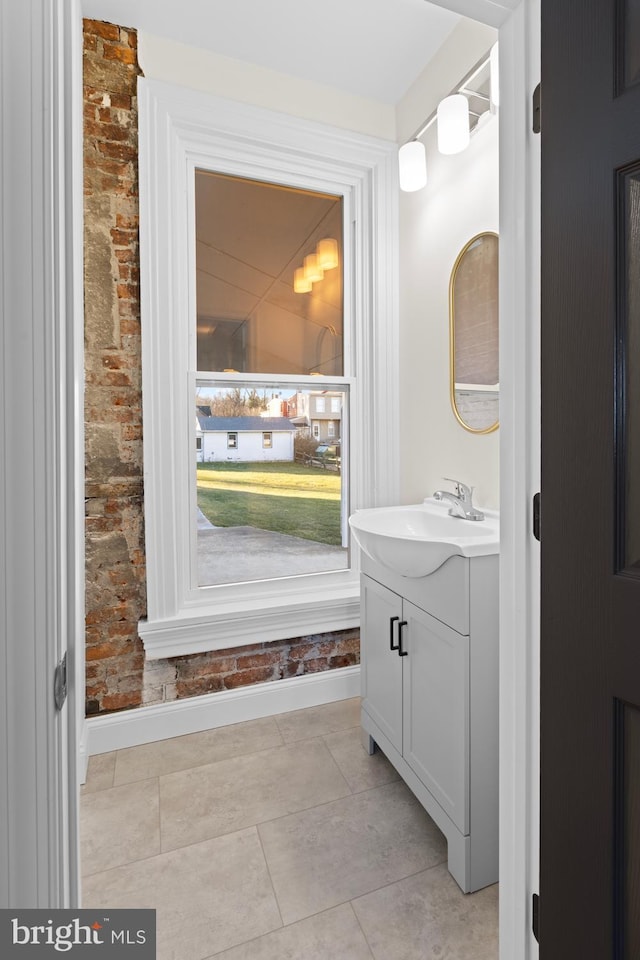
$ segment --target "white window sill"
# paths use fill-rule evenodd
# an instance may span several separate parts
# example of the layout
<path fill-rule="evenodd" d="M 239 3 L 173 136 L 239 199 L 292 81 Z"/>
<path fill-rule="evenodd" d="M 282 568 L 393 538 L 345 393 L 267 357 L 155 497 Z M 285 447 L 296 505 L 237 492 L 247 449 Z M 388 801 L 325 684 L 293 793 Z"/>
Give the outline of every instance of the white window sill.
<path fill-rule="evenodd" d="M 241 608 L 227 603 L 212 611 L 211 606 L 192 607 L 188 612 L 174 618 L 141 620 L 138 627 L 147 658 L 158 659 L 243 646 L 248 644 L 277 641 L 357 627 L 360 623 L 360 583 L 356 580 L 339 587 L 335 586 L 319 592 L 312 598 L 302 595 L 285 598 L 280 595 L 268 604 L 263 597 L 243 603 Z"/>

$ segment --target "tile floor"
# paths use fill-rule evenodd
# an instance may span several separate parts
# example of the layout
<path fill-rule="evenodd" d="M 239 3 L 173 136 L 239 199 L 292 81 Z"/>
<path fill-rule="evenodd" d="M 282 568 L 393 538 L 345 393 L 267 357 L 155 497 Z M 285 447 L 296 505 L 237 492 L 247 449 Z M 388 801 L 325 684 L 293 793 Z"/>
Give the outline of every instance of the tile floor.
<path fill-rule="evenodd" d="M 497 960 L 497 885 L 465 897 L 447 873 L 445 839 L 380 752 L 369 758 L 360 743 L 359 700 L 353 699 L 92 757 L 81 804 L 83 907 L 149 907 L 157 909 L 158 960 L 375 960 Z"/>

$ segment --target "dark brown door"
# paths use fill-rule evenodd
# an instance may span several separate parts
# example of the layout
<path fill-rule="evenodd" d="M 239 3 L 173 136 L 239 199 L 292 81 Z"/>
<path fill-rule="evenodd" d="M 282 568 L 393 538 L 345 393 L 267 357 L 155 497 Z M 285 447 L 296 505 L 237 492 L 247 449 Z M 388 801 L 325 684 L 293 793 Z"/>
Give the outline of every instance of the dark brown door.
<path fill-rule="evenodd" d="M 542 0 L 542 598 L 540 955 L 543 960 L 636 960 L 640 957 L 640 0 Z"/>

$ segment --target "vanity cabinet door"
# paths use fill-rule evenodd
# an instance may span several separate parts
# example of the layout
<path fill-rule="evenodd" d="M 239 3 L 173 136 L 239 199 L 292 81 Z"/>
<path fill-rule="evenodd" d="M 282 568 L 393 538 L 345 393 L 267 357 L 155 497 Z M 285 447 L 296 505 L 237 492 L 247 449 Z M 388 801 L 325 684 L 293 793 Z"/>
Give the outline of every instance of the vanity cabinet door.
<path fill-rule="evenodd" d="M 397 644 L 398 625 L 402 617 L 402 600 L 399 596 L 363 574 L 361 582 L 361 667 L 363 707 L 399 753 L 402 753 L 403 740 L 402 733 L 402 678 L 403 660 L 396 650 L 391 650 L 391 636 Z"/>
<path fill-rule="evenodd" d="M 469 770 L 469 637 L 459 634 L 405 600 L 403 610 L 407 625 L 403 630 L 403 648 L 409 653 L 404 659 L 403 695 L 404 709 L 404 758 L 463 834 L 469 833 L 469 799 L 468 794 Z"/>

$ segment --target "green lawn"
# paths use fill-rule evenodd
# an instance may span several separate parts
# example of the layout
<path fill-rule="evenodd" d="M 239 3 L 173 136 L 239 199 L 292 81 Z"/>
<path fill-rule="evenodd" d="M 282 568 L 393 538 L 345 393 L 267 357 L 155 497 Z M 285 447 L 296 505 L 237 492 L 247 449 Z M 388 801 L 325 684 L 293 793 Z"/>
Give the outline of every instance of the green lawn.
<path fill-rule="evenodd" d="M 246 525 L 292 535 L 330 545 L 341 545 L 340 513 L 341 479 L 338 474 L 322 469 L 289 462 L 253 463 L 203 463 L 197 465 L 197 488 L 198 506 L 213 525 L 226 527 Z"/>

